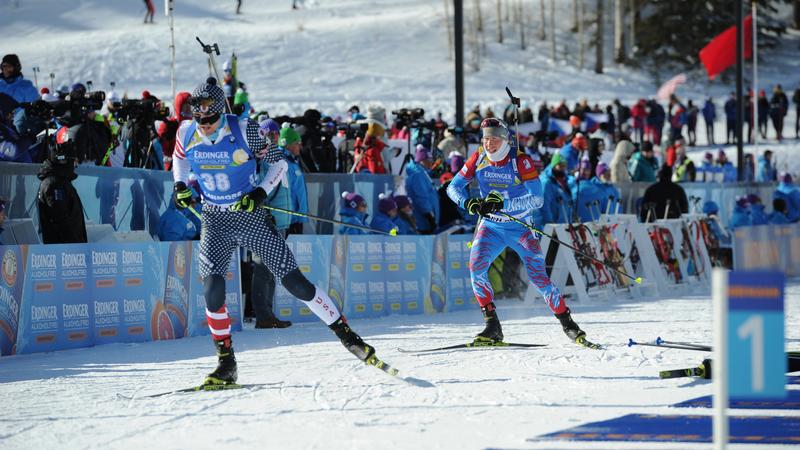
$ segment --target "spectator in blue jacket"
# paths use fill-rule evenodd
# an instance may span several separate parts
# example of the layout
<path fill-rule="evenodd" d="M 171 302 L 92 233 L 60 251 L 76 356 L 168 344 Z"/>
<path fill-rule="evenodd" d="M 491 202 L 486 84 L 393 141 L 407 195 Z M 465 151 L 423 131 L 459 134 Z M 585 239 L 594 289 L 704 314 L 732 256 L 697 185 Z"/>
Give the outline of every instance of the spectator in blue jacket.
<path fill-rule="evenodd" d="M 370 224 L 371 228 L 382 231 L 386 233 L 390 233 L 394 229 L 398 228 L 394 221 L 398 213 L 397 208 L 397 204 L 392 196 L 381 193 L 379 196 L 378 207 L 378 211 L 375 215 Z"/>
<path fill-rule="evenodd" d="M 701 162 L 700 166 L 697 170 L 697 176 L 696 180 L 703 182 L 716 182 L 717 180 L 716 174 L 719 172 L 717 168 L 714 164 L 713 155 L 711 152 L 705 152 L 704 158 Z"/>
<path fill-rule="evenodd" d="M 600 161 L 595 170 L 595 177 L 591 180 L 598 188 L 601 192 L 600 205 L 600 210 L 602 214 L 615 214 L 620 197 L 620 192 L 611 182 L 611 174 L 610 167 L 605 163 Z"/>
<path fill-rule="evenodd" d="M 730 228 L 735 229 L 740 227 L 752 225 L 749 208 L 749 204 L 747 196 L 738 196 L 730 220 Z"/>
<path fill-rule="evenodd" d="M 158 236 L 160 241 L 184 241 L 193 240 L 199 237 L 199 232 L 194 223 L 186 216 L 191 213 L 188 209 L 178 210 L 174 202 L 169 200 L 169 205 L 165 212 L 161 215 L 158 225 Z"/>
<path fill-rule="evenodd" d="M 732 91 L 724 106 L 726 121 L 726 144 L 730 144 L 736 140 L 736 117 L 737 101 L 735 95 Z"/>
<path fill-rule="evenodd" d="M 301 162 L 300 155 L 302 146 L 300 134 L 291 127 L 281 128 L 279 142 L 280 146 L 288 164 L 287 172 L 290 196 L 290 205 L 289 209 L 296 212 L 306 214 L 308 213 L 308 197 Z M 289 230 L 289 234 L 303 234 L 303 224 L 309 220 L 306 217 L 291 215 Z"/>
<path fill-rule="evenodd" d="M 566 172 L 570 173 L 578 168 L 581 157 L 581 153 L 588 150 L 588 139 L 581 133 L 577 133 L 570 142 L 563 146 L 558 152 L 562 157 L 566 165 Z"/>
<path fill-rule="evenodd" d="M 705 122 L 706 132 L 707 141 L 708 145 L 715 145 L 714 138 L 714 122 L 716 119 L 716 108 L 712 98 L 708 97 L 706 100 L 702 110 L 702 114 Z"/>
<path fill-rule="evenodd" d="M 726 231 L 723 228 L 720 224 L 718 217 L 719 208 L 715 201 L 706 201 L 703 205 L 703 214 L 707 215 L 709 219 L 707 223 L 709 226 L 711 232 L 716 238 L 722 246 L 730 246 L 731 242 L 731 235 Z"/>
<path fill-rule="evenodd" d="M 24 78 L 21 72 L 21 64 L 19 58 L 16 54 L 8 54 L 3 57 L 0 67 L 2 70 L 2 76 L 0 79 L 0 93 L 4 93 L 9 95 L 19 103 L 29 103 L 33 102 L 39 98 L 39 93 L 30 81 Z"/>
<path fill-rule="evenodd" d="M 414 216 L 416 221 L 417 231 L 421 234 L 433 234 L 437 227 L 439 216 L 439 204 L 437 192 L 428 173 L 432 163 L 430 150 L 421 145 L 417 145 L 414 161 L 409 161 L 406 166 L 406 172 L 405 187 L 407 195 L 411 198 L 414 206 Z"/>
<path fill-rule="evenodd" d="M 767 217 L 769 224 L 786 224 L 790 223 L 788 218 L 786 215 L 786 203 L 784 199 L 780 198 L 775 198 L 773 201 L 773 211 Z"/>
<path fill-rule="evenodd" d="M 551 223 L 567 223 L 571 221 L 572 200 L 567 178 L 566 169 L 567 164 L 559 153 L 556 153 L 551 160 L 550 165 L 546 168 L 541 177 L 544 202 L 542 208 L 534 210 L 534 221 L 537 226 L 542 227 L 546 224 Z"/>
<path fill-rule="evenodd" d="M 738 178 L 737 177 L 737 169 L 727 158 L 724 150 L 720 149 L 718 152 L 717 165 L 717 170 L 722 173 L 722 182 L 736 182 Z"/>
<path fill-rule="evenodd" d="M 591 164 L 589 158 L 584 158 L 581 162 L 580 169 L 574 183 L 571 187 L 571 196 L 577 212 L 579 220 L 583 223 L 593 221 L 599 219 L 601 202 L 604 193 L 592 180 Z"/>
<path fill-rule="evenodd" d="M 790 222 L 794 223 L 800 220 L 800 192 L 794 184 L 792 176 L 788 173 L 784 173 L 780 178 L 780 182 L 773 196 L 773 199 L 780 198 L 784 200 L 786 204 L 786 215 Z"/>
<path fill-rule="evenodd" d="M 343 203 L 339 213 L 341 217 L 341 221 L 345 223 L 362 227 L 367 227 L 366 220 L 368 216 L 366 212 L 367 208 L 367 204 L 364 198 L 360 195 L 356 193 L 351 193 L 346 191 L 342 193 Z M 356 235 L 369 234 L 364 230 L 357 228 L 342 225 L 339 229 L 340 234 Z"/>
<path fill-rule="evenodd" d="M 399 235 L 417 235 L 416 222 L 413 211 L 413 205 L 410 198 L 404 195 L 393 196 L 397 206 L 398 212 L 397 216 L 393 220 L 394 224 L 397 226 Z"/>
<path fill-rule="evenodd" d="M 758 168 L 756 180 L 758 182 L 773 182 L 776 180 L 777 172 L 773 165 L 772 160 L 772 156 L 773 152 L 770 150 L 766 150 L 763 155 L 759 157 L 758 164 Z"/>
<path fill-rule="evenodd" d="M 749 204 L 751 225 L 763 225 L 768 223 L 768 218 L 765 212 L 765 207 L 762 202 L 760 198 L 757 194 L 748 194 L 747 199 Z"/>

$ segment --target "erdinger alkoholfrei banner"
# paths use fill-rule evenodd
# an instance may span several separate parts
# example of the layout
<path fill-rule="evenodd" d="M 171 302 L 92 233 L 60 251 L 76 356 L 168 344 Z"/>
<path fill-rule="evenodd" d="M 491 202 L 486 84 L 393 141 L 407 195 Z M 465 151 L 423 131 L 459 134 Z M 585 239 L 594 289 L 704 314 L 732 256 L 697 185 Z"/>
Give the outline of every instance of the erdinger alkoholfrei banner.
<path fill-rule="evenodd" d="M 157 305 L 161 300 L 164 288 L 164 267 L 160 244 L 94 244 L 36 245 L 28 247 L 24 295 L 20 316 L 17 348 L 19 353 L 26 353 L 84 347 L 102 343 L 147 341 L 159 338 L 157 323 Z"/>
<path fill-rule="evenodd" d="M 189 295 L 191 283 L 191 262 L 193 258 L 192 241 L 187 242 L 168 242 L 162 243 L 162 250 L 167 256 L 167 269 L 166 282 L 163 300 L 163 308 L 164 314 L 159 313 L 163 326 L 161 330 L 165 335 L 174 338 L 180 338 L 188 335 L 189 319 Z"/>
<path fill-rule="evenodd" d="M 376 236 L 364 235 L 347 236 L 346 246 L 347 258 L 346 273 L 345 277 L 346 283 L 344 310 L 345 316 L 353 318 L 378 317 L 385 315 L 385 284 L 383 270 L 383 239 L 376 239 Z"/>
<path fill-rule="evenodd" d="M 0 246 L 0 256 L 2 260 L 0 267 L 1 276 L 0 287 L 0 356 L 16 354 L 17 333 L 19 325 L 19 316 L 21 307 L 26 260 L 26 246 Z"/>
<path fill-rule="evenodd" d="M 446 265 L 446 271 L 447 289 L 446 297 L 447 301 L 444 311 L 452 311 L 472 309 L 477 302 L 472 289 L 469 268 L 469 258 L 471 250 L 469 245 L 472 241 L 472 235 L 468 234 L 452 235 L 447 236 Z"/>
<path fill-rule="evenodd" d="M 316 286 L 327 291 L 329 284 L 331 265 L 331 253 L 333 242 L 333 235 L 290 235 L 287 241 L 287 245 L 294 255 L 300 271 Z M 304 303 L 293 296 L 283 286 L 277 279 L 276 294 L 274 305 L 275 314 L 281 319 L 297 322 L 317 321 L 318 319 Z"/>
<path fill-rule="evenodd" d="M 192 266 L 188 310 L 188 336 L 210 335 L 205 312 L 206 306 L 203 283 L 199 275 L 198 261 L 199 241 L 192 241 Z M 231 260 L 230 265 L 225 277 L 225 302 L 231 321 L 231 331 L 242 331 L 242 310 L 240 264 L 239 251 L 234 251 Z"/>
<path fill-rule="evenodd" d="M 165 324 L 161 315 L 165 282 L 165 263 L 160 242 L 143 244 L 93 244 L 88 246 L 87 255 L 90 259 L 89 276 L 90 281 L 89 292 L 91 296 L 94 319 L 93 325 L 95 345 L 115 342 L 137 342 L 162 339 L 172 339 L 173 335 L 165 331 Z"/>

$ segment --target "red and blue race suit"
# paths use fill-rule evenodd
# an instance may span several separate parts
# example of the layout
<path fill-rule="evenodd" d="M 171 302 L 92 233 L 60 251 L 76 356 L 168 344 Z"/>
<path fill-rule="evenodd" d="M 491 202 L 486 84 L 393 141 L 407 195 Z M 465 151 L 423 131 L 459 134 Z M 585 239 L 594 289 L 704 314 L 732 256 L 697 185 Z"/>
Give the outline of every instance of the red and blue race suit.
<path fill-rule="evenodd" d="M 470 266 L 472 288 L 480 306 L 484 307 L 493 301 L 494 293 L 488 277 L 488 269 L 497 256 L 508 246 L 520 256 L 531 281 L 545 300 L 550 309 L 556 314 L 564 312 L 567 307 L 560 292 L 552 283 L 546 273 L 544 257 L 540 247 L 538 234 L 501 214 L 490 214 L 480 221 L 471 247 Z M 501 212 L 510 215 L 527 224 L 533 225 L 533 210 L 542 207 L 544 199 L 540 180 L 532 158 L 524 154 L 517 155 L 515 150 L 511 149 L 508 156 L 500 162 L 491 162 L 481 147 L 472 155 L 451 182 L 447 190 L 448 196 L 463 209 L 468 198 L 467 186 L 473 179 L 477 180 L 481 196 L 485 197 L 492 191 L 498 191 L 504 198 L 504 205 Z"/>

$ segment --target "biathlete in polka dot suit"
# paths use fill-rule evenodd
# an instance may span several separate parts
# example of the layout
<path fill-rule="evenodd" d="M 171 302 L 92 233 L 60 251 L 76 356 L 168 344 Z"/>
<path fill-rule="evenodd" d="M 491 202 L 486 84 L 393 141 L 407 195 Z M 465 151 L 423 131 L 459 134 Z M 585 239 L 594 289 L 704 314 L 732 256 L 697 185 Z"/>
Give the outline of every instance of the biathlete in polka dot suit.
<path fill-rule="evenodd" d="M 257 123 L 248 119 L 240 120 L 235 116 L 224 114 L 225 94 L 213 77 L 195 89 L 191 101 L 194 120 L 183 122 L 178 130 L 173 158 L 174 202 L 178 208 L 190 207 L 192 191 L 186 185 L 191 171 L 199 180 L 202 191 L 202 230 L 199 251 L 199 271 L 204 284 L 207 319 L 218 357 L 218 367 L 206 377 L 205 384 L 228 384 L 237 382 L 237 366 L 230 335 L 230 320 L 225 304 L 225 278 L 233 252 L 239 245 L 248 248 L 260 257 L 266 266 L 291 294 L 308 304 L 309 309 L 331 328 L 346 348 L 363 361 L 368 361 L 375 351 L 351 330 L 335 304 L 325 292 L 308 281 L 298 268 L 294 257 L 284 239 L 267 218 L 267 211 L 261 207 L 269 192 L 279 184 L 287 169 L 287 164 L 280 152 L 261 137 Z M 270 167 L 260 184 L 256 175 L 257 155 L 264 157 Z"/>

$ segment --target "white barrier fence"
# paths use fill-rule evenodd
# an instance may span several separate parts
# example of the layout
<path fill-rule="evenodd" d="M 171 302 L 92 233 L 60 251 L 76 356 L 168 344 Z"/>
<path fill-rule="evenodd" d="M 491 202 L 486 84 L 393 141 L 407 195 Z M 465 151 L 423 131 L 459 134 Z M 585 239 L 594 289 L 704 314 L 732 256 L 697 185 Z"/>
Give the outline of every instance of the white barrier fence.
<path fill-rule="evenodd" d="M 548 265 L 552 264 L 551 280 L 566 295 L 580 302 L 587 302 L 646 296 L 670 296 L 708 292 L 710 284 L 711 264 L 706 243 L 707 239 L 701 217 L 689 216 L 679 219 L 662 220 L 654 223 L 639 223 L 634 215 L 603 216 L 599 221 L 573 225 L 548 225 L 543 231 L 595 258 L 607 264 L 599 264 L 546 237 L 542 237 L 542 248 L 548 255 Z M 525 299 L 535 300 L 540 295 L 530 286 Z M 618 272 L 643 279 L 640 284 Z"/>

